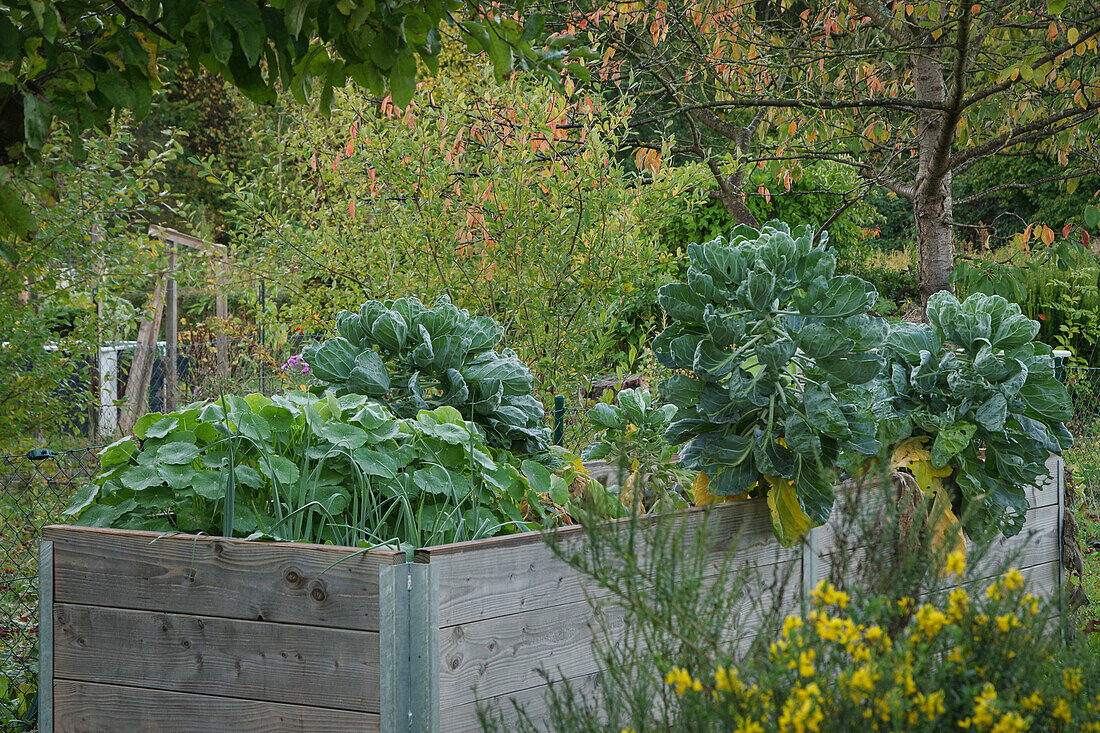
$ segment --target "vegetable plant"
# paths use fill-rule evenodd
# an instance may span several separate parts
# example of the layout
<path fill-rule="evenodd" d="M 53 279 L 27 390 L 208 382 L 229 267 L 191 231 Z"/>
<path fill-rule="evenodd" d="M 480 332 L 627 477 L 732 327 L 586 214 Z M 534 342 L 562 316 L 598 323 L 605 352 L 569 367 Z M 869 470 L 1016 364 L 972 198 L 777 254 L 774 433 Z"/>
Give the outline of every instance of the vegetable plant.
<path fill-rule="evenodd" d="M 210 403 L 190 405 L 167 415 L 152 412 L 139 420 L 132 435 L 115 442 L 101 451 L 101 471 L 66 511 L 84 525 L 221 534 L 228 517 L 230 535 L 358 546 L 421 546 L 488 536 L 542 525 L 542 502 L 506 452 L 487 446 L 479 428 L 447 405 L 406 419 L 395 418 L 388 409 L 365 396 L 293 391 L 278 396 L 226 396 Z"/>
<path fill-rule="evenodd" d="M 727 498 L 766 495 L 776 536 L 784 544 L 793 544 L 812 527 L 826 522 L 834 500 L 831 470 L 843 452 L 873 456 L 881 447 L 866 391 L 852 388 L 872 381 L 880 371 L 883 359 L 875 352 L 888 334 L 885 321 L 868 313 L 878 295 L 870 284 L 856 276 L 835 276 L 836 259 L 823 232 L 819 244 L 808 226 L 791 231 L 784 223 L 772 222 L 759 230 L 739 225 L 728 237 L 690 246 L 687 282 L 661 287 L 658 301 L 672 322 L 652 343 L 659 362 L 678 372 L 660 384 L 661 396 L 678 407 L 677 420 L 664 433 L 672 445 L 681 445 L 681 464 L 700 473 L 696 480 L 697 503 L 705 503 L 711 496 Z"/>
<path fill-rule="evenodd" d="M 419 411 L 448 405 L 484 429 L 489 443 L 518 453 L 533 454 L 545 451 L 549 442 L 542 404 L 533 396 L 533 375 L 512 350 L 495 351 L 504 331 L 491 317 L 472 317 L 443 296 L 429 309 L 416 298 L 366 302 L 357 313 L 341 310 L 336 319 L 337 337 L 305 347 L 302 355 L 323 387 L 334 389 L 338 395 L 362 394 L 384 402 L 398 417 L 414 417 Z"/>
<path fill-rule="evenodd" d="M 585 447 L 582 455 L 585 460 L 609 460 L 618 468 L 619 497 L 624 506 L 641 510 L 655 510 L 659 508 L 682 508 L 689 504 L 677 490 L 679 485 L 688 483 L 684 476 L 686 472 L 674 462 L 675 450 L 664 438 L 664 433 L 675 418 L 678 408 L 672 404 L 656 405 L 649 390 L 627 388 L 618 392 L 618 404 L 599 403 L 588 411 L 588 418 L 597 428 L 594 442 Z"/>
<path fill-rule="evenodd" d="M 888 362 L 876 384 L 876 408 L 886 438 L 896 445 L 894 465 L 908 466 L 925 495 L 961 510 L 966 532 L 976 538 L 988 538 L 998 532 L 1010 537 L 1022 529 L 1029 504 L 1025 489 L 1046 473 L 1045 462 L 1051 452 L 1060 454 L 1072 444 L 1072 436 L 1063 423 L 1071 417 L 1071 401 L 1065 388 L 1055 377 L 1051 348 L 1034 340 L 1041 325 L 1025 317 L 1018 306 L 997 295 L 973 294 L 962 302 L 948 292 L 935 293 L 928 301 L 928 324 L 897 323 L 892 326 L 883 350 Z"/>

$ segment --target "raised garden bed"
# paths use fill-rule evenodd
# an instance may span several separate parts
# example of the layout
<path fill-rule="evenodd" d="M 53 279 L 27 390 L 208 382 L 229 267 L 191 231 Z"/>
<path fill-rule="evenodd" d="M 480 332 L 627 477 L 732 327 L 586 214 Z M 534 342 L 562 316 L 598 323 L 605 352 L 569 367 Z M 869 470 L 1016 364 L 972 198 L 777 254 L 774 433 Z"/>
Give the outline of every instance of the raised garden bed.
<path fill-rule="evenodd" d="M 268 544 L 231 539 L 64 526 L 47 527 L 41 547 L 41 731 L 197 730 L 266 731 L 478 731 L 478 700 L 509 713 L 513 699 L 537 717 L 547 682 L 543 674 L 566 675 L 578 685 L 595 685 L 599 671 L 592 653 L 592 614 L 581 576 L 554 557 L 542 534 L 532 533 L 419 549 L 410 563 L 404 553 L 288 543 Z M 789 576 L 793 582 L 779 586 L 784 608 L 796 609 L 801 597 L 827 569 L 838 539 L 831 525 L 816 529 L 802 546 L 787 549 L 775 542 L 765 502 L 753 500 L 679 514 L 690 532 L 708 516 L 716 556 L 739 541 L 738 561 L 759 567 L 763 578 Z M 992 560 L 1012 555 L 1036 592 L 1052 597 L 1061 587 L 1062 462 L 1052 456 L 1047 483 L 1029 491 L 1030 510 L 1023 534 L 998 541 Z M 563 541 L 582 541 L 580 531 L 563 531 Z"/>

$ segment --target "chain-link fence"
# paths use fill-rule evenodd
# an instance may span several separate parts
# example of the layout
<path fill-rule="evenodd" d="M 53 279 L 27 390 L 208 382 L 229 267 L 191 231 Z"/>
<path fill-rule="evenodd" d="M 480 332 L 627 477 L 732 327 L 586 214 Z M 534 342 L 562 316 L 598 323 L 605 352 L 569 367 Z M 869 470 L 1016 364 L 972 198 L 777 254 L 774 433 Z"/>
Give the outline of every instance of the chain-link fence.
<path fill-rule="evenodd" d="M 75 491 L 94 474 L 98 466 L 97 447 L 59 452 L 38 449 L 19 456 L 0 457 L 0 612 L 0 730 L 5 733 L 33 729 L 37 698 L 37 640 L 38 624 L 37 605 L 38 541 L 42 527 L 59 519 L 62 511 Z"/>
<path fill-rule="evenodd" d="M 1091 514 L 1100 511 L 1100 368 L 1065 367 L 1060 375 L 1067 387 L 1073 403 L 1073 415 L 1067 426 L 1074 436 L 1074 444 L 1066 456 L 1066 462 L 1071 470 L 1078 500 L 1087 504 Z"/>

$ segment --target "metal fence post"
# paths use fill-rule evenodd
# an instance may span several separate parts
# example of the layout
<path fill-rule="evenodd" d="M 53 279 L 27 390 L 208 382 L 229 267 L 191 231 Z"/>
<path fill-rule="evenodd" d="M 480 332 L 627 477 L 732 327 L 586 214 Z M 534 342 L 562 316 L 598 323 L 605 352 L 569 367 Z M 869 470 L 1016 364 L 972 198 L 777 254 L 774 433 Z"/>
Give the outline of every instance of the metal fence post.
<path fill-rule="evenodd" d="M 429 564 L 406 563 L 397 565 L 382 566 L 379 570 L 380 608 L 380 654 L 381 668 L 380 691 L 380 726 L 382 733 L 440 733 L 439 696 L 439 622 L 437 569 Z"/>
<path fill-rule="evenodd" d="M 563 444 L 564 434 L 565 396 L 561 395 L 554 396 L 553 425 L 552 441 L 554 445 L 560 446 Z"/>

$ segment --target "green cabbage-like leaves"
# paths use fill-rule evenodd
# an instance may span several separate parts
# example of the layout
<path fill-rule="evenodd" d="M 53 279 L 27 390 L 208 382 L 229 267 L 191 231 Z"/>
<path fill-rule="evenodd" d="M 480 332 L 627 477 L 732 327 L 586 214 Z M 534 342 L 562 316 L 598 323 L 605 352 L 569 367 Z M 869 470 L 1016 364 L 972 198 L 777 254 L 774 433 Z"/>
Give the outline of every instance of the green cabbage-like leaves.
<path fill-rule="evenodd" d="M 784 543 L 796 542 L 805 530 L 826 521 L 833 503 L 830 472 L 842 452 L 875 454 L 880 448 L 866 390 L 854 389 L 873 380 L 884 363 L 876 352 L 889 333 L 886 323 L 868 313 L 877 296 L 872 286 L 859 278 L 835 275 L 836 259 L 824 244 L 814 244 L 814 232 L 805 226 L 792 232 L 785 224 L 773 222 L 758 230 L 740 225 L 728 237 L 690 246 L 687 282 L 663 286 L 658 300 L 673 322 L 652 344 L 659 362 L 679 372 L 660 385 L 662 397 L 678 407 L 677 420 L 664 433 L 670 442 L 681 445 L 681 465 L 707 474 L 707 490 L 717 495 L 788 493 L 773 513 L 776 535 Z"/>
<path fill-rule="evenodd" d="M 534 383 L 532 373 L 511 350 L 496 351 L 504 330 L 490 317 L 473 317 L 444 297 L 428 308 L 415 298 L 403 298 L 391 301 L 368 301 L 355 313 L 343 310 L 336 318 L 338 337 L 305 347 L 302 355 L 322 389 L 332 389 L 338 394 L 362 394 L 381 400 L 400 417 L 413 417 L 421 410 L 450 405 L 485 429 L 489 444 L 525 454 L 545 453 L 549 442 L 549 431 L 543 424 L 543 408 L 534 409 L 531 394 Z"/>
<path fill-rule="evenodd" d="M 1065 387 L 1055 379 L 1051 349 L 1034 341 L 1040 325 L 1024 316 L 1018 306 L 1001 297 L 975 293 L 962 302 L 948 292 L 938 292 L 928 300 L 928 324 L 899 323 L 892 325 L 883 350 L 888 364 L 874 384 L 878 397 L 875 413 L 888 418 L 891 443 L 922 434 L 930 438 L 932 465 L 957 469 L 952 476 L 963 508 L 962 519 L 967 533 L 975 539 L 987 539 L 999 532 L 1008 537 L 1020 532 L 1029 505 L 1025 489 L 1045 474 L 1048 453 L 1060 454 L 1073 443 L 1064 423 L 1071 416 L 1071 402 Z"/>

